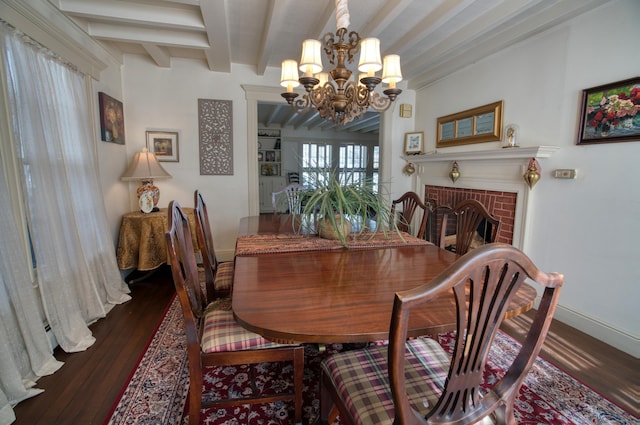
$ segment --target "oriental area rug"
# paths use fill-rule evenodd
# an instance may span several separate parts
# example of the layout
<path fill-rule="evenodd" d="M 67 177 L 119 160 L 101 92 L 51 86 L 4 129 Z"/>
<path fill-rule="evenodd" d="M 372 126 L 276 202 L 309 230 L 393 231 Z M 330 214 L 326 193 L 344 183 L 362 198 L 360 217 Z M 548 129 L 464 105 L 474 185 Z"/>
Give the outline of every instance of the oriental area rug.
<path fill-rule="evenodd" d="M 188 367 L 186 357 L 186 344 L 180 306 L 176 297 L 172 302 L 129 381 L 124 387 L 104 425 L 144 424 L 165 425 L 187 425 Z M 639 420 L 548 362 L 538 358 L 523 385 L 516 403 L 516 419 L 519 424 L 563 424 L 573 425 L 594 424 L 639 425 Z M 291 423 L 288 417 L 292 407 L 291 403 L 282 402 L 257 405 L 203 410 L 200 424 L 208 425 L 278 425 Z M 313 424 L 317 418 L 319 407 L 319 364 L 325 356 L 351 347 L 340 344 L 329 345 L 321 352 L 313 343 L 305 346 L 303 424 Z M 247 389 L 250 375 L 247 366 L 210 368 L 205 377 L 205 392 L 240 394 Z M 289 364 L 258 364 L 253 372 L 256 385 L 261 391 L 281 391 L 291 384 L 292 369 Z M 493 348 L 492 358 L 500 359 L 489 364 L 484 382 L 493 382 L 503 374 L 504 370 L 519 348 L 519 343 L 503 333 L 499 333 Z M 448 333 L 434 336 L 446 350 L 452 352 L 453 334 Z"/>

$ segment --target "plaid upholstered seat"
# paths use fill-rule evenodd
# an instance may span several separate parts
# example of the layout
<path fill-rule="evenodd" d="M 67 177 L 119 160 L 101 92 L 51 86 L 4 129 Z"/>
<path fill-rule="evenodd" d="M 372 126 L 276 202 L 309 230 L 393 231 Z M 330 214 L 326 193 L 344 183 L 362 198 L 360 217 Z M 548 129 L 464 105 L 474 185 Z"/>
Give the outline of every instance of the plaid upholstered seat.
<path fill-rule="evenodd" d="M 216 292 L 230 292 L 233 284 L 234 266 L 233 262 L 222 262 L 218 264 L 214 281 L 214 287 Z"/>
<path fill-rule="evenodd" d="M 203 330 L 203 334 L 201 338 L 201 348 L 204 353 L 225 352 L 230 351 L 249 350 L 285 347 L 286 345 L 274 343 L 267 340 L 258 334 L 248 331 L 237 323 L 233 316 L 230 299 L 220 299 L 210 304 L 205 312 Z"/>
<path fill-rule="evenodd" d="M 520 250 L 507 244 L 493 243 L 475 249 L 460 258 L 445 271 L 421 286 L 395 294 L 391 316 L 388 346 L 369 347 L 335 355 L 322 363 L 321 417 L 331 423 L 338 414 L 343 423 L 351 425 L 412 424 L 467 425 L 483 423 L 516 424 L 514 405 L 520 387 L 540 350 L 551 323 L 563 281 L 561 273 L 544 273 Z M 491 346 L 511 303 L 520 289 L 529 285 L 526 280 L 543 287 L 544 291 L 524 342 L 504 375 L 492 382 L 484 382 L 483 377 Z M 423 338 L 408 340 L 411 319 L 418 313 L 430 310 L 430 301 L 448 293 L 453 297 L 457 317 L 455 341 L 451 360 L 434 340 Z"/>
<path fill-rule="evenodd" d="M 387 358 L 388 346 L 378 345 L 359 350 L 348 351 L 331 356 L 322 363 L 323 372 L 338 390 L 352 417 L 361 425 L 370 424 L 380 425 L 393 423 L 394 415 L 394 408 L 388 376 Z M 450 363 L 450 357 L 435 340 L 427 338 L 420 338 L 407 341 L 406 352 L 407 365 L 406 374 L 408 394 L 414 408 L 424 415 L 435 405 L 442 391 Z"/>

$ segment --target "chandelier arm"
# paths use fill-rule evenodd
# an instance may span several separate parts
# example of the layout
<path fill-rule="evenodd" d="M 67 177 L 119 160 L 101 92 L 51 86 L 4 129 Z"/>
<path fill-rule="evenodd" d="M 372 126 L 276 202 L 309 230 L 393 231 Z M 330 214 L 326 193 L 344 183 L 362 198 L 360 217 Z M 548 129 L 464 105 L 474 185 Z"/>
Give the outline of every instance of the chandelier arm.
<path fill-rule="evenodd" d="M 309 98 L 309 94 L 304 94 L 303 96 L 298 98 L 294 99 L 291 103 L 293 110 L 297 113 L 305 113 L 311 109 L 312 103 Z"/>
<path fill-rule="evenodd" d="M 359 52 L 360 46 L 360 41 L 361 39 L 358 33 L 354 31 L 349 33 L 348 52 L 348 56 L 347 63 L 353 63 L 353 59 L 355 55 Z"/>
<path fill-rule="evenodd" d="M 392 101 L 389 97 L 379 95 L 377 92 L 372 92 L 370 96 L 369 102 L 369 106 L 378 112 L 383 112 L 388 109 Z"/>
<path fill-rule="evenodd" d="M 332 65 L 335 65 L 336 52 L 333 47 L 334 46 L 335 34 L 331 32 L 327 32 L 322 39 L 322 43 L 325 54 Z"/>

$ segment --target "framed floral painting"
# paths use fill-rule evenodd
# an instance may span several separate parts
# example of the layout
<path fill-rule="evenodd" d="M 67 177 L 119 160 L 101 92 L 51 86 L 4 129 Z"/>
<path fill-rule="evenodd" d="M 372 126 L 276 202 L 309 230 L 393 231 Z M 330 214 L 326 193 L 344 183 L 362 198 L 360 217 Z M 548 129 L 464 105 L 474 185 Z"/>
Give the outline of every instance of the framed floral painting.
<path fill-rule="evenodd" d="M 631 141 L 640 141 L 640 76 L 629 79 L 584 90 L 582 98 L 580 124 L 578 140 L 577 144 L 601 143 Z"/>

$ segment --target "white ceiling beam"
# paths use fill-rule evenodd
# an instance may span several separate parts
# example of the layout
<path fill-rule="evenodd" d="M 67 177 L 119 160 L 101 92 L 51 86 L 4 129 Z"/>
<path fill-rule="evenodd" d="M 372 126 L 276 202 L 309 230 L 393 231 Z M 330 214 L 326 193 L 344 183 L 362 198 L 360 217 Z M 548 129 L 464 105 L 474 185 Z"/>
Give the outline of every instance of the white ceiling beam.
<path fill-rule="evenodd" d="M 226 0 L 207 0 L 200 3 L 200 8 L 207 30 L 207 36 L 210 47 L 205 50 L 205 54 L 210 71 L 227 72 L 231 72 L 231 53 Z"/>
<path fill-rule="evenodd" d="M 256 64 L 256 73 L 260 76 L 264 76 L 268 62 L 272 55 L 274 50 L 278 45 L 277 39 L 281 29 L 286 27 L 285 16 L 286 18 L 286 0 L 269 0 L 268 11 L 265 20 L 264 30 L 262 35 L 260 47 Z"/>
<path fill-rule="evenodd" d="M 382 7 L 376 14 L 374 18 L 369 21 L 361 31 L 360 34 L 363 37 L 378 37 L 380 33 L 390 25 L 409 5 L 413 3 L 413 0 L 387 0 Z"/>
<path fill-rule="evenodd" d="M 204 34 L 190 31 L 180 31 L 167 29 L 163 31 L 159 31 L 155 29 L 129 26 L 125 27 L 119 25 L 96 22 L 88 24 L 88 29 L 89 35 L 98 39 L 103 39 L 120 41 L 125 42 L 155 44 L 165 46 L 174 46 L 201 49 L 208 48 L 209 44 Z"/>
<path fill-rule="evenodd" d="M 121 1 L 85 0 L 55 0 L 54 2 L 61 11 L 73 16 L 140 25 L 159 25 L 169 28 L 189 29 L 195 31 L 204 31 L 205 27 L 202 19 L 196 9 L 189 9 L 182 7 L 172 7 Z"/>
<path fill-rule="evenodd" d="M 171 64 L 171 57 L 168 49 L 167 48 L 151 44 L 143 43 L 142 45 L 145 50 L 159 67 L 170 68 Z"/>
<path fill-rule="evenodd" d="M 290 108 L 288 113 L 282 121 L 282 123 L 281 127 L 283 128 L 292 124 L 298 116 L 298 114 L 294 111 L 290 105 L 286 105 Z"/>
<path fill-rule="evenodd" d="M 423 40 L 430 34 L 434 32 L 444 25 L 449 25 L 451 17 L 459 13 L 475 1 L 473 0 L 448 0 L 443 2 L 423 19 L 415 25 L 398 40 L 388 48 L 389 52 L 399 53 L 413 46 L 417 43 Z"/>
<path fill-rule="evenodd" d="M 200 0 L 156 0 L 156 2 L 163 3 L 172 3 L 188 5 L 195 6 L 199 6 L 200 2 Z"/>
<path fill-rule="evenodd" d="M 268 127 L 275 123 L 279 114 L 285 106 L 286 105 L 271 105 L 271 111 L 269 115 L 265 121 L 266 121 L 266 126 Z"/>
<path fill-rule="evenodd" d="M 455 36 L 443 41 L 425 53 L 422 58 L 417 58 L 402 67 L 407 73 L 415 76 L 409 80 L 409 88 L 416 89 L 423 87 L 449 74 L 451 69 L 460 69 L 501 50 L 520 40 L 523 40 L 593 8 L 595 4 L 603 4 L 600 0 L 566 0 L 547 7 L 538 6 L 538 10 L 527 9 L 521 10 L 517 16 L 513 14 L 503 15 L 503 21 L 496 25 L 491 33 L 478 34 L 477 26 L 487 25 L 487 22 L 474 22 L 459 32 Z M 436 65 L 428 66 L 423 57 L 440 58 L 445 59 L 436 61 Z M 450 52 L 449 45 L 453 45 L 458 54 L 445 57 Z M 504 25 L 504 18 L 509 22 L 509 26 Z M 494 19 L 494 16 L 484 16 L 488 19 Z"/>

